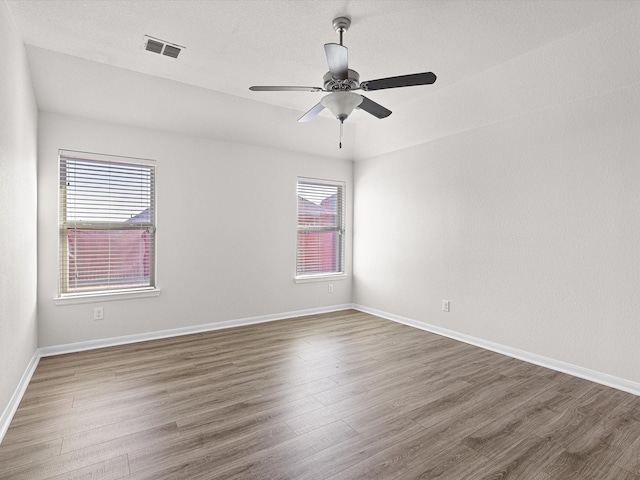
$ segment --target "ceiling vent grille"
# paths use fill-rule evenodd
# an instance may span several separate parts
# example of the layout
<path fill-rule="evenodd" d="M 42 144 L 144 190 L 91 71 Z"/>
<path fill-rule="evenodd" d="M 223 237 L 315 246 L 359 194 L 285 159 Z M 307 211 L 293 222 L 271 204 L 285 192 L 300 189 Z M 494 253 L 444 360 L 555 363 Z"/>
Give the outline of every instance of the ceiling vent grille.
<path fill-rule="evenodd" d="M 185 47 L 174 44 L 146 35 L 144 37 L 144 49 L 151 52 L 164 55 L 173 58 L 177 58 L 181 52 Z"/>
<path fill-rule="evenodd" d="M 171 45 L 165 45 L 163 52 L 164 55 L 174 58 L 177 58 L 181 51 L 181 49 L 173 46 Z"/>
<path fill-rule="evenodd" d="M 146 50 L 151 52 L 161 54 L 164 47 L 164 44 L 151 39 L 148 39 L 146 43 Z"/>

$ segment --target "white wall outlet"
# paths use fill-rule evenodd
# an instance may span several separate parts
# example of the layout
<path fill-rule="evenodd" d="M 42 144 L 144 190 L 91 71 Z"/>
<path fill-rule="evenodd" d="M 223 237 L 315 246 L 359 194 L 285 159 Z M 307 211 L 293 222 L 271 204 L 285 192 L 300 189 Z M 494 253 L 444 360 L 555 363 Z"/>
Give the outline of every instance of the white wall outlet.
<path fill-rule="evenodd" d="M 333 293 L 334 289 L 333 284 L 328 284 L 328 293 Z"/>
<path fill-rule="evenodd" d="M 450 312 L 450 301 L 446 300 L 443 300 L 442 303 L 442 311 L 446 312 Z"/>
<path fill-rule="evenodd" d="M 103 320 L 104 318 L 104 312 L 103 307 L 95 307 L 94 310 L 94 320 Z"/>

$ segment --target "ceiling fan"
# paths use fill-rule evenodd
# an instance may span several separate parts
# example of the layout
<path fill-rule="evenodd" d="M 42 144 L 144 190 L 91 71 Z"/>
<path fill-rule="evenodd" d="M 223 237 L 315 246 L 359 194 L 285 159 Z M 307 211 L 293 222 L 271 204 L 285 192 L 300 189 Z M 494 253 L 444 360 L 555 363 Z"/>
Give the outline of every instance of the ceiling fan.
<path fill-rule="evenodd" d="M 323 87 L 281 86 L 250 86 L 251 91 L 292 91 L 331 92 L 297 120 L 304 123 L 317 116 L 324 108 L 328 108 L 340 122 L 340 138 L 342 138 L 342 125 L 355 108 L 363 110 L 380 119 L 388 117 L 392 112 L 379 104 L 362 95 L 353 93 L 354 90 L 372 91 L 393 88 L 433 84 L 436 80 L 436 74 L 428 72 L 404 75 L 360 82 L 358 72 L 348 68 L 348 50 L 343 44 L 343 33 L 349 29 L 351 22 L 348 17 L 338 17 L 333 20 L 333 27 L 340 36 L 340 44 L 328 43 L 324 45 L 329 71 L 323 77 Z"/>

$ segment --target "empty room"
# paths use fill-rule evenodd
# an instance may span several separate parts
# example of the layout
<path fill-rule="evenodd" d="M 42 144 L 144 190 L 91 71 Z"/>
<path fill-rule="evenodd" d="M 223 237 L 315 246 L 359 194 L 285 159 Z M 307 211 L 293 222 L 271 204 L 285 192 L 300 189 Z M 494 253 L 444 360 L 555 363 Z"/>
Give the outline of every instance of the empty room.
<path fill-rule="evenodd" d="M 249 479 L 640 480 L 640 1 L 623 0 L 0 0 L 0 432 L 0 479 Z"/>

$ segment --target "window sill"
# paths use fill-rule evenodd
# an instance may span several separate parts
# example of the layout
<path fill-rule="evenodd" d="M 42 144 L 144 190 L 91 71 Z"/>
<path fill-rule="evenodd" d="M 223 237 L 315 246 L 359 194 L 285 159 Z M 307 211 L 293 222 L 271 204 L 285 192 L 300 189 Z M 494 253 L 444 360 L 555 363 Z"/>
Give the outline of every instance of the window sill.
<path fill-rule="evenodd" d="M 340 273 L 336 274 L 331 274 L 313 275 L 297 277 L 294 278 L 295 283 L 308 283 L 324 281 L 343 280 L 347 279 L 348 275 L 345 273 Z"/>
<path fill-rule="evenodd" d="M 150 288 L 152 289 L 147 289 L 124 291 L 119 291 L 83 294 L 72 294 L 54 298 L 55 305 L 65 305 L 100 302 L 109 301 L 135 299 L 141 298 L 156 297 L 160 295 L 161 290 L 156 288 Z"/>

